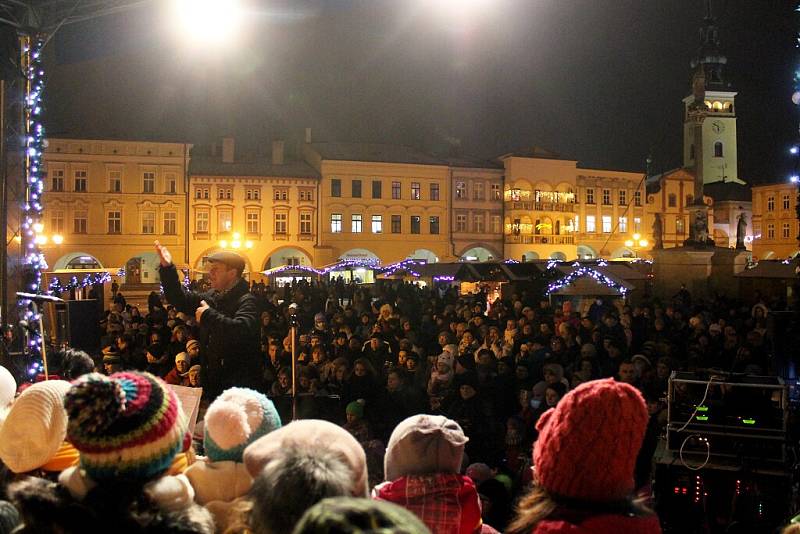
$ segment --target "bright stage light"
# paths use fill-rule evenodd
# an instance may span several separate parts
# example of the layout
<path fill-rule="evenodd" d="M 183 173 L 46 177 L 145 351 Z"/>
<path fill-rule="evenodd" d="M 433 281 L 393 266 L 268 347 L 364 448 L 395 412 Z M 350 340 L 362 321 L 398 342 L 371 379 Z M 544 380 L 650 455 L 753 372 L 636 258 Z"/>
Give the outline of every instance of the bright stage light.
<path fill-rule="evenodd" d="M 214 44 L 222 44 L 231 40 L 240 28 L 243 12 L 240 0 L 173 0 L 175 15 L 187 36 L 194 40 Z"/>
<path fill-rule="evenodd" d="M 63 236 L 59 234 L 56 234 L 52 236 L 52 240 L 54 244 L 58 245 L 62 244 L 64 240 Z"/>

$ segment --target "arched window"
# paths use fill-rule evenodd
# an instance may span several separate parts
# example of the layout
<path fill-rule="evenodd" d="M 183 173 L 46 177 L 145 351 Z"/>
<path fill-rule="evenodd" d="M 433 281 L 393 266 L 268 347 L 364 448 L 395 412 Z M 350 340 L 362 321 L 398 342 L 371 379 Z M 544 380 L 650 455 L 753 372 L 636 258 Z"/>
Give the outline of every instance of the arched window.
<path fill-rule="evenodd" d="M 717 141 L 714 145 L 714 157 L 723 157 L 723 144 L 721 141 Z"/>

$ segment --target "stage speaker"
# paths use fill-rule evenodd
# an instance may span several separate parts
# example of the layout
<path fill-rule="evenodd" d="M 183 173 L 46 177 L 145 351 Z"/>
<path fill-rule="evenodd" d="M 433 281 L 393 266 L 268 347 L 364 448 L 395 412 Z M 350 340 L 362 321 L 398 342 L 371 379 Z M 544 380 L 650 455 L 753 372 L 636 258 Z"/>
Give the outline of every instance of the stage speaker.
<path fill-rule="evenodd" d="M 100 340 L 101 334 L 99 320 L 100 320 L 98 302 L 92 298 L 88 300 L 74 300 L 66 301 L 66 324 L 67 342 L 71 348 L 83 350 L 90 353 L 95 352 L 100 349 Z"/>

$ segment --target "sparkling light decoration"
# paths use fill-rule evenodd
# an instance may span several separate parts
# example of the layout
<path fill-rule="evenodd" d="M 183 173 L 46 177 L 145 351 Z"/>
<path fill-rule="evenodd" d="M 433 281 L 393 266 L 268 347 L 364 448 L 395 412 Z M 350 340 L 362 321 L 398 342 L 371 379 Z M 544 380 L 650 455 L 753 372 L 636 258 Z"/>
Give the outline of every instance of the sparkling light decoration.
<path fill-rule="evenodd" d="M 65 292 L 75 289 L 80 289 L 98 284 L 103 284 L 111 281 L 111 275 L 107 272 L 101 272 L 103 273 L 88 274 L 80 281 L 77 276 L 72 276 L 67 284 L 63 284 L 59 278 L 53 278 L 49 285 L 49 292 L 52 294 L 59 295 Z"/>
<path fill-rule="evenodd" d="M 607 276 L 592 268 L 587 266 L 583 266 L 576 269 L 563 278 L 549 284 L 545 293 L 547 296 L 569 285 L 577 279 L 583 277 L 587 276 L 592 278 L 596 281 L 618 292 L 624 297 L 628 291 L 626 287 L 616 282 Z"/>
<path fill-rule="evenodd" d="M 434 282 L 451 282 L 455 280 L 455 276 L 447 275 L 443 275 L 439 276 L 434 276 L 433 279 Z"/>
<path fill-rule="evenodd" d="M 42 65 L 42 51 L 45 42 L 43 38 L 37 36 L 30 38 L 26 38 L 22 50 L 23 67 L 26 78 L 26 89 L 24 105 L 25 141 L 26 198 L 21 228 L 21 234 L 24 244 L 23 264 L 27 273 L 25 292 L 41 294 L 42 273 L 47 267 L 44 256 L 38 246 L 39 239 L 37 234 L 42 228 L 42 210 L 41 197 L 43 190 L 42 158 L 44 149 L 44 128 L 42 122 L 42 99 L 45 82 L 44 71 Z M 40 314 L 33 302 L 27 299 L 20 299 L 19 306 L 30 333 L 28 351 L 35 362 L 34 367 L 39 365 L 42 346 L 42 334 L 39 328 Z"/>
<path fill-rule="evenodd" d="M 305 272 L 321 276 L 326 275 L 333 271 L 337 271 L 350 268 L 364 268 L 379 269 L 380 261 L 374 258 L 366 258 L 362 259 L 353 259 L 341 260 L 334 264 L 327 266 L 322 269 L 317 269 L 311 266 L 299 265 L 283 265 L 263 272 L 264 274 L 275 275 L 289 270 Z M 391 265 L 386 268 L 396 265 Z"/>

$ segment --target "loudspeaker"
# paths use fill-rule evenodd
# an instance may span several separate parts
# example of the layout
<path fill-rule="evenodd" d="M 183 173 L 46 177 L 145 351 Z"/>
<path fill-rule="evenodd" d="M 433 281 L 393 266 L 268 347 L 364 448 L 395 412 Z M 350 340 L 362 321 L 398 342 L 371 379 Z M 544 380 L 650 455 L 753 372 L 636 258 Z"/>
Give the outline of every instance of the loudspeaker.
<path fill-rule="evenodd" d="M 74 300 L 66 301 L 66 323 L 67 341 L 70 347 L 79 349 L 91 353 L 99 350 L 100 340 L 101 334 L 99 322 L 99 305 L 97 300 L 91 299 L 87 300 Z"/>

